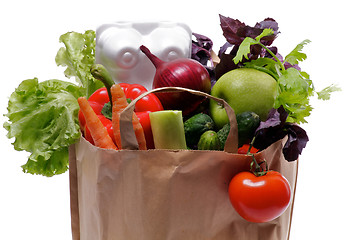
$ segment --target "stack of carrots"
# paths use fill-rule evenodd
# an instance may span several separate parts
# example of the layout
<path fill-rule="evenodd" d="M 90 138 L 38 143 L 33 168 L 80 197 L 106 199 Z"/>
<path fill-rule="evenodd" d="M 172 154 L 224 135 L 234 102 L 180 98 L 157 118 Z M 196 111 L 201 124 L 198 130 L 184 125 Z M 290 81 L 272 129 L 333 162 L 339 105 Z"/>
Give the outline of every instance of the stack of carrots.
<path fill-rule="evenodd" d="M 120 114 L 128 105 L 127 99 L 123 90 L 118 84 L 114 84 L 111 88 L 112 102 L 112 122 L 115 140 L 115 144 L 109 135 L 106 129 L 96 114 L 86 98 L 82 97 L 78 98 L 78 102 L 80 109 L 84 115 L 86 122 L 87 126 L 94 141 L 94 145 L 101 148 L 119 150 L 117 149 L 122 149 L 121 144 L 120 128 L 119 124 Z M 141 124 L 140 123 L 138 118 L 135 113 L 133 113 L 132 122 L 133 126 L 140 150 L 146 150 L 146 144 L 145 135 Z"/>

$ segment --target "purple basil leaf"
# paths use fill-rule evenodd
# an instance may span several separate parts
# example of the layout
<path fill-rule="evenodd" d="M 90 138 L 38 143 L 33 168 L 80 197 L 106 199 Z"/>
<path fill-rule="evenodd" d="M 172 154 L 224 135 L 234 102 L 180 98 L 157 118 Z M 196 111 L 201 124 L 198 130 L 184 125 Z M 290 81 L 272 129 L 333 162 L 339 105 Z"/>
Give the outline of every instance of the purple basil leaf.
<path fill-rule="evenodd" d="M 256 138 L 254 143 L 254 147 L 260 150 L 264 150 L 265 149 L 271 145 L 279 140 L 283 139 L 287 134 L 287 132 L 283 131 L 282 128 L 276 127 L 278 128 L 268 128 L 260 130 L 256 133 Z"/>
<path fill-rule="evenodd" d="M 267 18 L 262 21 L 263 22 L 256 23 L 255 28 L 263 29 L 270 28 L 274 31 L 274 34 L 270 36 L 265 37 L 261 39 L 261 43 L 267 46 L 270 46 L 273 42 L 279 33 L 278 28 L 279 30 L 278 24 L 274 19 L 270 18 Z"/>
<path fill-rule="evenodd" d="M 196 40 L 192 40 L 192 49 L 191 58 L 199 62 L 203 65 L 206 66 L 208 61 L 211 59 L 211 55 L 210 51 L 211 51 L 213 46 L 213 42 L 207 37 L 203 35 L 195 33 L 192 33 Z"/>
<path fill-rule="evenodd" d="M 212 40 L 208 37 L 200 34 L 194 33 L 191 34 L 196 38 L 196 41 L 193 41 L 194 43 L 200 47 L 206 49 L 204 50 L 210 51 L 212 50 L 213 44 Z"/>
<path fill-rule="evenodd" d="M 262 44 L 268 46 L 273 43 L 278 33 L 278 24 L 273 18 L 268 18 L 258 23 L 253 27 L 247 25 L 237 19 L 233 19 L 231 18 L 220 15 L 221 26 L 223 33 L 227 41 L 220 49 L 218 55 L 220 59 L 220 63 L 216 66 L 215 71 L 215 75 L 216 79 L 217 79 L 227 72 L 237 68 L 243 65 L 247 62 L 258 59 L 260 57 L 271 57 L 271 55 L 267 53 L 267 51 L 257 44 L 250 46 L 250 52 L 248 55 L 248 60 L 243 58 L 242 63 L 234 64 L 233 59 L 236 56 L 238 48 L 245 38 L 249 37 L 255 39 L 258 35 L 262 33 L 264 28 L 270 28 L 274 30 L 274 34 L 269 36 L 263 37 L 261 40 Z M 272 46 L 271 51 L 276 54 L 277 52 L 277 48 Z M 228 49 L 232 47 L 232 51 L 228 52 Z"/>
<path fill-rule="evenodd" d="M 278 48 L 274 46 L 273 47 L 269 47 L 269 48 L 273 53 L 274 54 L 278 57 L 281 61 L 283 61 L 283 57 L 278 53 Z M 272 58 L 271 54 L 269 54 L 266 50 L 264 54 L 262 57 Z M 281 58 L 279 58 L 280 56 Z M 282 58 L 282 60 L 280 59 Z"/>
<path fill-rule="evenodd" d="M 288 139 L 283 149 L 283 153 L 286 160 L 289 161 L 293 161 L 297 160 L 302 151 L 306 146 L 307 143 L 309 139 L 307 135 L 306 131 L 299 126 L 295 124 L 291 124 L 287 126 Z"/>
<path fill-rule="evenodd" d="M 242 26 L 238 29 L 237 34 L 242 40 L 247 37 L 250 37 L 254 39 L 259 35 L 262 33 L 263 29 L 259 28 L 251 27 L 247 25 L 243 26 Z"/>
<path fill-rule="evenodd" d="M 260 123 L 260 126 L 256 129 L 255 134 L 256 136 L 254 144 L 255 147 L 261 150 L 265 149 L 272 144 L 277 141 L 281 139 L 287 135 L 287 133 L 284 129 L 285 122 L 287 118 L 288 114 L 282 106 L 280 108 L 276 109 L 271 109 L 269 113 L 268 117 L 266 121 Z"/>
<path fill-rule="evenodd" d="M 250 37 L 254 39 L 259 35 L 262 33 L 265 28 L 271 28 L 274 30 L 274 34 L 269 36 L 266 36 L 261 39 L 261 43 L 267 46 L 271 45 L 277 36 L 278 32 L 278 25 L 276 21 L 275 23 L 275 20 L 268 18 L 268 20 L 266 19 L 260 23 L 257 23 L 254 28 L 247 25 L 243 26 L 242 26 L 238 29 L 237 34 L 243 42 L 243 38 Z"/>
<path fill-rule="evenodd" d="M 228 43 L 230 42 L 226 42 L 222 47 L 221 45 L 219 52 L 218 51 L 218 56 L 220 56 L 224 53 L 226 53 L 226 51 L 230 48 L 234 46 L 235 45 Z"/>
<path fill-rule="evenodd" d="M 249 60 L 255 60 L 261 55 L 264 50 L 260 45 L 256 44 L 257 45 L 252 45 L 250 48 L 250 54 L 248 56 Z"/>
<path fill-rule="evenodd" d="M 226 17 L 222 15 L 219 15 L 220 19 L 220 25 L 223 31 L 223 35 L 229 43 L 236 45 L 238 45 L 242 42 L 244 38 L 242 39 L 241 40 L 239 36 L 237 33 L 239 29 L 239 28 L 247 26 L 245 24 L 241 22 L 237 19 L 233 19 L 229 17 Z"/>
<path fill-rule="evenodd" d="M 208 59 L 209 61 L 211 57 L 210 52 L 209 52 L 205 49 L 197 46 L 194 44 L 192 44 L 192 51 L 191 58 L 199 62 L 203 65 L 207 65 Z"/>
<path fill-rule="evenodd" d="M 272 30 L 276 33 L 274 34 L 278 34 L 278 28 L 279 30 L 278 23 L 272 18 L 268 18 L 264 19 L 264 20 L 260 22 L 255 24 L 255 27 L 258 28 L 264 29 L 269 28 L 274 29 Z"/>
<path fill-rule="evenodd" d="M 265 149 L 272 144 L 288 135 L 287 141 L 283 149 L 284 158 L 288 161 L 292 161 L 297 160 L 303 149 L 306 145 L 309 139 L 308 138 L 306 131 L 296 124 L 288 123 L 286 121 L 288 114 L 282 106 L 280 108 L 271 110 L 266 121 L 260 123 L 260 125 L 257 129 L 255 134 L 256 136 L 254 144 L 255 147 L 261 150 Z"/>
<path fill-rule="evenodd" d="M 271 109 L 265 122 L 261 122 L 260 126 L 257 128 L 256 132 L 260 130 L 273 127 L 273 128 L 278 127 L 283 127 L 288 116 L 288 114 L 283 107 L 282 105 L 280 108 L 276 109 Z"/>
<path fill-rule="evenodd" d="M 238 67 L 233 61 L 234 55 L 224 53 L 220 55 L 220 62 L 216 65 L 215 70 L 215 78 L 218 79 L 224 74 L 234 69 L 238 68 Z"/>
<path fill-rule="evenodd" d="M 211 61 L 211 53 L 213 45 L 213 43 L 211 39 L 206 36 L 200 34 L 194 33 L 191 34 L 195 37 L 195 40 L 192 40 L 192 49 L 191 58 L 201 63 L 207 70 L 210 76 L 212 86 L 213 86 L 216 80 L 215 75 L 215 69 L 213 65 L 209 66 L 208 65 L 208 61 Z"/>

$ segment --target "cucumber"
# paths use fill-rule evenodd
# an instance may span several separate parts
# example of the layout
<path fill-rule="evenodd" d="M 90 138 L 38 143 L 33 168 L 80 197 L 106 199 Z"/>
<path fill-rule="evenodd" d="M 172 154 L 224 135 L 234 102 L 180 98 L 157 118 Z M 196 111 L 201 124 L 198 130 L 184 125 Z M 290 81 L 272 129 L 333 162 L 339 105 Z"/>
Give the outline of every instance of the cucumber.
<path fill-rule="evenodd" d="M 238 130 L 238 146 L 240 147 L 246 143 L 247 143 L 253 138 L 255 131 L 258 127 L 260 124 L 260 119 L 258 115 L 256 113 L 252 112 L 244 112 L 236 115 Z M 222 127 L 217 133 L 221 144 L 221 149 L 224 149 L 224 145 L 229 133 L 230 129 L 230 124 L 228 123 Z"/>
<path fill-rule="evenodd" d="M 187 149 L 184 132 L 182 113 L 181 111 L 171 110 L 164 110 L 160 111 L 152 112 L 149 114 L 153 136 L 155 147 L 157 149 Z"/>
<path fill-rule="evenodd" d="M 214 130 L 215 126 L 215 124 L 212 118 L 208 115 L 204 113 L 198 113 L 190 118 L 184 122 L 184 129 L 186 141 L 188 147 L 192 148 L 196 147 L 197 144 L 200 138 L 203 133 L 209 130 Z"/>
<path fill-rule="evenodd" d="M 216 132 L 212 130 L 208 130 L 202 134 L 200 138 L 197 147 L 198 145 L 198 150 L 221 150 L 221 148 L 220 141 Z"/>
<path fill-rule="evenodd" d="M 224 125 L 217 133 L 218 137 L 220 141 L 220 147 L 222 151 L 224 149 L 224 145 L 228 136 L 230 129 L 230 125 L 228 124 Z"/>

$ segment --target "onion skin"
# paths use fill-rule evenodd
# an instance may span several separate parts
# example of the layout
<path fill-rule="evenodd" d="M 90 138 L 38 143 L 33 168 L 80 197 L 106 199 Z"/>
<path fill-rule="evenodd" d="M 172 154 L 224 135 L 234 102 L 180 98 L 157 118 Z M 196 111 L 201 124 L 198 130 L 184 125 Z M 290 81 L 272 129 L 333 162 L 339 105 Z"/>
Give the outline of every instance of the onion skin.
<path fill-rule="evenodd" d="M 164 62 L 150 52 L 149 49 L 142 45 L 140 48 L 143 53 L 149 58 L 156 68 L 156 71 L 153 82 L 153 89 L 163 87 L 182 87 L 200 91 L 210 93 L 211 89 L 211 82 L 209 74 L 205 67 L 195 60 L 186 58 L 178 59 L 168 62 Z M 203 97 L 196 96 L 185 92 L 180 93 L 155 93 L 162 103 L 164 109 L 182 110 L 184 116 L 195 110 L 204 99 Z"/>

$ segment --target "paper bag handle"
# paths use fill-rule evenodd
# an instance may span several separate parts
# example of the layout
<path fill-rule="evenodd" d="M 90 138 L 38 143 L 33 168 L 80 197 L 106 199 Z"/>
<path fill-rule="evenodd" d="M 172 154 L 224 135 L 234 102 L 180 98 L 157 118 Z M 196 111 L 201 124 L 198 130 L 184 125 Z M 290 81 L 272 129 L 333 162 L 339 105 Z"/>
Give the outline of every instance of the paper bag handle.
<path fill-rule="evenodd" d="M 132 101 L 120 114 L 120 130 L 122 149 L 136 150 L 140 149 L 133 129 L 132 121 L 132 117 L 135 107 L 137 101 L 151 93 L 160 92 L 188 92 L 195 95 L 206 97 L 210 99 L 214 100 L 223 105 L 229 119 L 230 125 L 230 131 L 225 143 L 224 151 L 230 153 L 237 153 L 238 147 L 238 129 L 236 117 L 234 111 L 228 103 L 224 100 L 220 98 L 215 97 L 203 92 L 185 88 L 177 87 L 164 87 L 151 90 L 142 94 Z"/>

